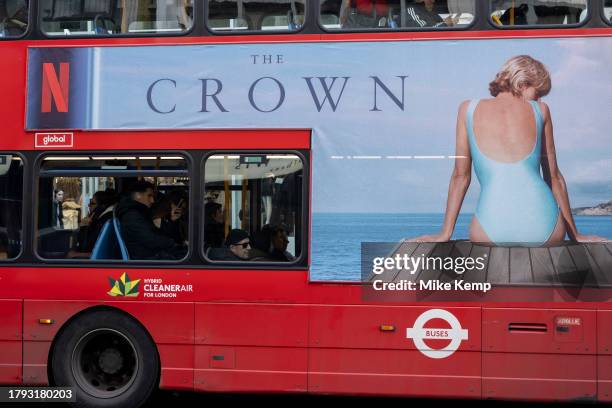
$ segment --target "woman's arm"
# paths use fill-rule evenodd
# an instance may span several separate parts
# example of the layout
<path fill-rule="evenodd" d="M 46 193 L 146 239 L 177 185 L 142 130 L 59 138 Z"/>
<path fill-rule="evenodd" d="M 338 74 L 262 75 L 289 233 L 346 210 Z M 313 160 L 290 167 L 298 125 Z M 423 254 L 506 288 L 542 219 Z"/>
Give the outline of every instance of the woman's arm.
<path fill-rule="evenodd" d="M 542 157 L 541 161 L 544 179 L 550 186 L 563 218 L 570 239 L 580 242 L 592 242 L 605 240 L 605 238 L 592 235 L 583 235 L 578 232 L 572 213 L 566 184 L 557 164 L 553 133 L 553 128 L 551 115 L 548 106 L 542 102 L 538 102 L 543 115 L 544 123 L 543 136 Z"/>
<path fill-rule="evenodd" d="M 471 158 L 465 120 L 469 101 L 464 101 L 459 108 L 456 127 L 456 139 L 455 160 L 454 169 L 450 179 L 447 200 L 444 222 L 440 233 L 432 235 L 426 235 L 412 239 L 409 241 L 424 242 L 444 242 L 450 240 L 466 193 L 469 187 L 471 180 Z"/>

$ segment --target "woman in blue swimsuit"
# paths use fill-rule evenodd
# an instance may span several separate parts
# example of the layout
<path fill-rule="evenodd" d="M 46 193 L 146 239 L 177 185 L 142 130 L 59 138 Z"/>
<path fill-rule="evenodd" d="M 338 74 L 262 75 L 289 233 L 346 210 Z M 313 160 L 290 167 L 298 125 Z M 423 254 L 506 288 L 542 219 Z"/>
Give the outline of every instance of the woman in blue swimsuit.
<path fill-rule="evenodd" d="M 474 242 L 513 245 L 526 245 L 535 246 L 562 242 L 567 233 L 572 240 L 580 242 L 604 241 L 602 237 L 579 234 L 575 225 L 571 211 L 565 181 L 557 166 L 551 116 L 547 105 L 538 99 L 548 94 L 551 88 L 550 74 L 542 63 L 528 56 L 517 56 L 506 62 L 489 87 L 492 98 L 476 101 L 465 101 L 460 105 L 457 123 L 456 158 L 454 171 L 450 183 L 446 213 L 441 233 L 419 237 L 413 240 L 424 242 L 442 242 L 450 239 L 466 192 L 470 184 L 472 163 L 481 186 L 481 190 L 475 215 L 470 226 L 470 240 Z"/>

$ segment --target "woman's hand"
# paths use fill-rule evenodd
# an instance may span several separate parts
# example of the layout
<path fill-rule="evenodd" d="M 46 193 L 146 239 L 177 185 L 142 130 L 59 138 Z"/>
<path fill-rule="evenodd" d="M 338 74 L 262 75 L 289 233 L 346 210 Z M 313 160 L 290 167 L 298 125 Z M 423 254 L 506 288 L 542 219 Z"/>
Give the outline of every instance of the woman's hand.
<path fill-rule="evenodd" d="M 607 242 L 608 240 L 609 239 L 600 236 L 594 235 L 590 235 L 576 234 L 575 238 L 574 238 L 576 242 L 583 243 L 588 243 Z"/>
<path fill-rule="evenodd" d="M 182 216 L 183 213 L 182 208 L 178 207 L 173 209 L 172 208 L 171 216 L 170 218 L 172 222 L 179 220 Z"/>
<path fill-rule="evenodd" d="M 404 239 L 404 243 L 405 242 L 432 243 L 447 242 L 450 240 L 450 236 L 446 234 L 442 233 L 437 234 L 423 235 L 422 236 L 411 238 Z"/>

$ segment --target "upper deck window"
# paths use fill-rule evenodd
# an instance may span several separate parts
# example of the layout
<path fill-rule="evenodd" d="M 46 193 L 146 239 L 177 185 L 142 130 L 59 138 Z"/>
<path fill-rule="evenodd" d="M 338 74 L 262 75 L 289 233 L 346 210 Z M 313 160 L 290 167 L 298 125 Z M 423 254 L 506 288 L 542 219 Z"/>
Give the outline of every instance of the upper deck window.
<path fill-rule="evenodd" d="M 215 32 L 241 32 L 246 30 L 255 31 L 298 31 L 304 23 L 305 11 L 305 0 L 294 1 L 288 0 L 211 0 L 208 4 L 208 28 Z"/>
<path fill-rule="evenodd" d="M 611 24 L 612 24 L 612 0 L 606 0 L 604 4 L 604 10 L 603 17 L 606 23 Z"/>
<path fill-rule="evenodd" d="M 561 25 L 575 25 L 583 22 L 587 17 L 588 6 L 587 5 L 587 0 L 491 0 L 491 19 L 494 25 L 501 27 L 524 26 Z"/>
<path fill-rule="evenodd" d="M 193 19 L 193 0 L 64 0 L 60 1 L 52 0 L 41 0 L 39 6 L 41 31 L 50 36 L 67 36 L 78 35 L 83 36 L 104 35 L 177 34 L 191 30 Z"/>
<path fill-rule="evenodd" d="M 393 29 L 427 29 L 464 28 L 468 26 L 473 22 L 475 14 L 475 0 L 325 0 L 321 2 L 320 17 L 320 23 L 324 28 L 334 30 L 361 30 L 368 29 L 372 30 Z"/>
<path fill-rule="evenodd" d="M 29 3 L 28 0 L 6 0 L 4 1 L 0 1 L 0 38 L 15 38 L 23 36 L 27 30 L 28 22 Z"/>

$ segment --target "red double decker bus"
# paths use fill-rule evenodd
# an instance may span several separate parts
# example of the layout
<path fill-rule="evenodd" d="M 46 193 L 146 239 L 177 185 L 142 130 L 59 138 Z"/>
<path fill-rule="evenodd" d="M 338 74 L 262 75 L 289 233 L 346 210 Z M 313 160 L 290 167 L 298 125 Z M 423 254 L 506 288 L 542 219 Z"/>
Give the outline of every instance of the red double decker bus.
<path fill-rule="evenodd" d="M 156 388 L 210 392 L 294 393 L 609 402 L 612 398 L 612 292 L 612 221 L 609 129 L 612 62 L 611 0 L 376 1 L 320 0 L 36 1 L 0 0 L 2 138 L 0 150 L 0 383 L 8 385 L 72 387 L 78 406 L 141 406 Z M 480 183 L 470 179 L 472 164 Z"/>

